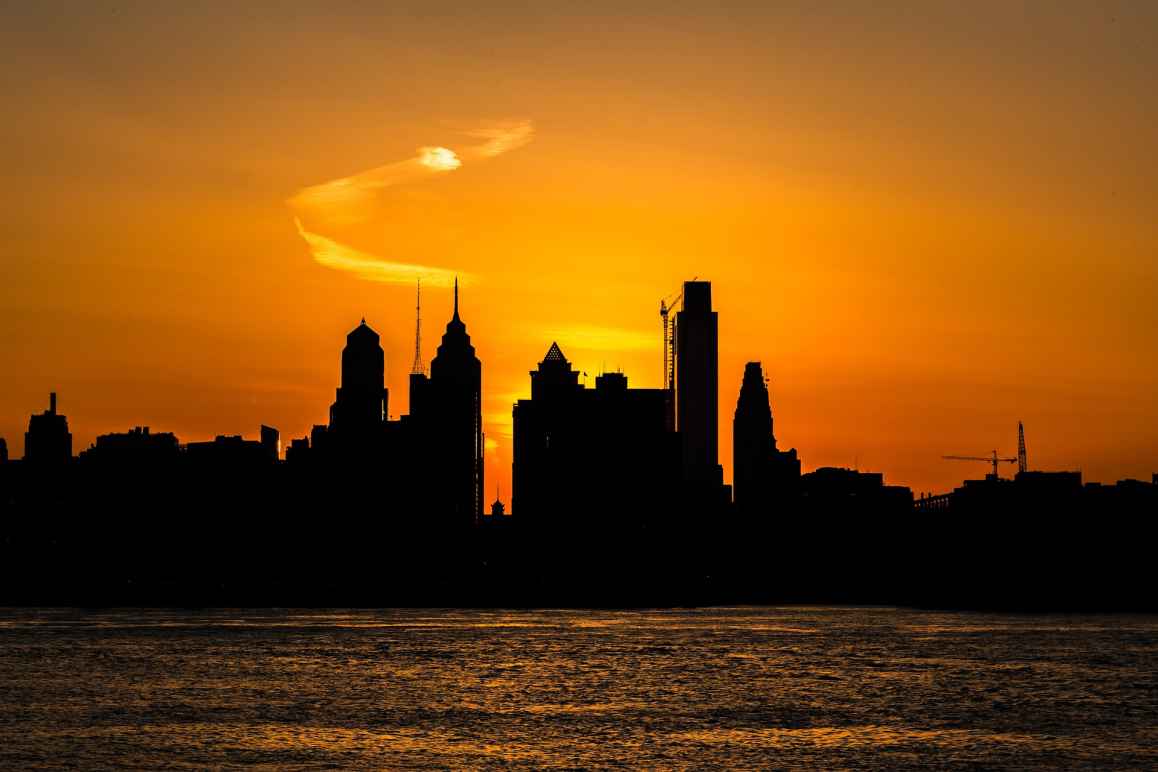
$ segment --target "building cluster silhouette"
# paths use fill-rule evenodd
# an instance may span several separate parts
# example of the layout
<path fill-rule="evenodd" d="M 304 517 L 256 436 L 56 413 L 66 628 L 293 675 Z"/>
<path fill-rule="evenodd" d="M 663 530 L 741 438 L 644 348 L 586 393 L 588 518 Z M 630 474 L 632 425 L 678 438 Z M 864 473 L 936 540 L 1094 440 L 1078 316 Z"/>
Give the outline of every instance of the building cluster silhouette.
<path fill-rule="evenodd" d="M 630 388 L 623 372 L 602 372 L 589 389 L 555 342 L 530 374 L 530 397 L 515 403 L 511 508 L 484 505 L 482 366 L 460 314 L 457 282 L 452 314 L 427 373 L 418 336 L 409 386 L 409 413 L 391 421 L 382 345 L 365 319 L 347 335 L 330 419 L 282 450 L 278 430 L 261 425 L 258 440 L 222 435 L 211 441 L 181 443 L 174 434 L 141 427 L 102 436 L 75 458 L 68 423 L 52 394 L 47 411 L 30 418 L 23 460 L 10 460 L 0 439 L 0 603 L 220 603 L 333 604 L 436 603 L 624 605 L 758 601 L 907 603 L 956 606 L 1151 607 L 1153 594 L 1139 592 L 1140 542 L 1135 538 L 1158 511 L 1158 480 L 1083 485 L 1080 474 L 1024 470 L 1010 480 L 991 475 L 943 495 L 914 497 L 906 487 L 886 485 L 882 474 L 827 467 L 803 473 L 800 455 L 777 444 L 767 377 L 760 361 L 745 364 L 733 419 L 733 485 L 726 485 L 718 457 L 719 339 L 710 281 L 686 281 L 674 327 L 663 389 Z"/>

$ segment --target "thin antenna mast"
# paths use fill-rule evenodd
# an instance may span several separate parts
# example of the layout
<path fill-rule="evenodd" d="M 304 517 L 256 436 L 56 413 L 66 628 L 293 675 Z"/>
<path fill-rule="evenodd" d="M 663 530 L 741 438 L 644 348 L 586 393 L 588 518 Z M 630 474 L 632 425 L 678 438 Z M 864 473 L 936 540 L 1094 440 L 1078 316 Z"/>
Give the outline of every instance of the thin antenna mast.
<path fill-rule="evenodd" d="M 411 374 L 425 374 L 425 366 L 421 354 L 421 322 L 420 309 L 421 283 L 419 278 L 417 283 L 416 298 L 416 324 L 415 347 L 415 353 L 411 371 Z"/>

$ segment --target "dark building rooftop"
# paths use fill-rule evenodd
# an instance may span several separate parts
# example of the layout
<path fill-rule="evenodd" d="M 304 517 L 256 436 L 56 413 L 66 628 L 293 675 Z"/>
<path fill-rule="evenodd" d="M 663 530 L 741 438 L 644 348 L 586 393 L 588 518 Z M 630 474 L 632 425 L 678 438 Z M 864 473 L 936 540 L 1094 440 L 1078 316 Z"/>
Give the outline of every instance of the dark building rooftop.
<path fill-rule="evenodd" d="M 127 432 L 121 433 L 112 433 L 98 436 L 93 446 L 82 455 L 89 457 L 103 456 L 115 454 L 119 456 L 126 455 L 138 456 L 146 454 L 176 454 L 179 449 L 178 438 L 172 433 L 152 433 L 149 427 L 135 427 Z"/>
<path fill-rule="evenodd" d="M 34 463 L 58 464 L 68 462 L 72 456 L 72 436 L 69 431 L 67 418 L 57 413 L 57 397 L 54 391 L 50 396 L 50 404 L 48 410 L 38 415 L 31 415 L 29 423 L 29 429 L 25 436 L 25 460 Z"/>
<path fill-rule="evenodd" d="M 683 311 L 691 313 L 708 313 L 712 311 L 711 281 L 689 281 L 684 283 L 683 298 Z"/>

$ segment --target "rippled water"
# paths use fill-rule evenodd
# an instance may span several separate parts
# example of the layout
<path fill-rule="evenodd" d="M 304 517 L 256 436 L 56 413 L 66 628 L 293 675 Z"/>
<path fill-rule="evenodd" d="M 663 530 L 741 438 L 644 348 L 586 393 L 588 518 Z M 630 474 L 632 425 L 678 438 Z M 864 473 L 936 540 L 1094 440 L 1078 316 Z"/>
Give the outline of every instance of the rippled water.
<path fill-rule="evenodd" d="M 0 610 L 0 766 L 197 767 L 258 763 L 272 767 L 527 766 L 760 767 L 1033 766 L 1145 767 L 1158 765 L 1158 617 L 1011 616 L 838 608 L 739 608 L 640 612 L 403 610 L 363 611 L 84 612 Z"/>

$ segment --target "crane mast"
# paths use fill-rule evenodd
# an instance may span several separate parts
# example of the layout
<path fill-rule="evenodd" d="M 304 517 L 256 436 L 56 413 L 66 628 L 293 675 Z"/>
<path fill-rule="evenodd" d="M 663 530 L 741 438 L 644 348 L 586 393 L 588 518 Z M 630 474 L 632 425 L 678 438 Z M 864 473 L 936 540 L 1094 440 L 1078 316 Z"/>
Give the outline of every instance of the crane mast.
<path fill-rule="evenodd" d="M 660 305 L 660 313 L 663 331 L 662 347 L 663 355 L 663 371 L 662 376 L 665 390 L 675 390 L 675 322 L 670 317 L 670 313 L 675 306 L 682 298 L 683 292 L 681 291 L 668 299 L 662 299 Z"/>
<path fill-rule="evenodd" d="M 998 478 L 999 463 L 1017 463 L 1019 474 L 1027 471 L 1027 458 L 1023 423 L 1019 421 L 1018 426 L 1018 452 L 1017 457 L 1000 457 L 995 449 L 987 456 L 946 455 L 941 458 L 948 460 L 981 461 L 991 464 L 993 468 L 992 477 Z"/>
<path fill-rule="evenodd" d="M 1023 423 L 1019 420 L 1018 429 L 1018 469 L 1019 473 L 1023 473 L 1027 471 L 1027 456 Z"/>

